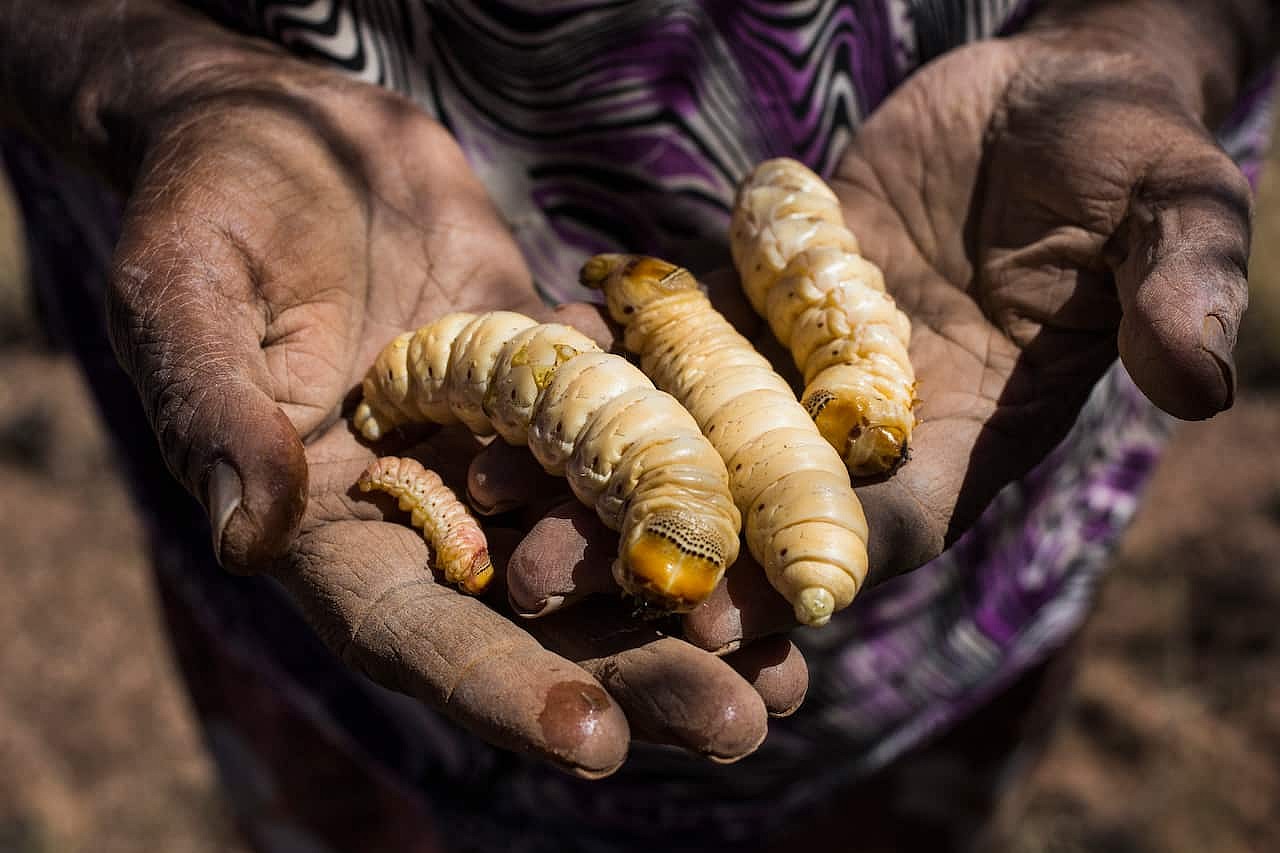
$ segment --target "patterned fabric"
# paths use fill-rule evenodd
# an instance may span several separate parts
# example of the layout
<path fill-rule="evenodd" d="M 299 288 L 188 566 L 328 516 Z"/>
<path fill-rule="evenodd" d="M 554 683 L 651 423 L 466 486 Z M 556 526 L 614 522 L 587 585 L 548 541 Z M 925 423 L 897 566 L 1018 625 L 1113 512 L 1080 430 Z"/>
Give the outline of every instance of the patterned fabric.
<path fill-rule="evenodd" d="M 452 131 L 512 227 L 543 293 L 552 301 L 590 298 L 576 283 L 578 267 L 590 254 L 619 247 L 656 254 L 698 270 L 729 263 L 725 238 L 733 187 L 760 160 L 786 153 L 826 174 L 860 122 L 914 66 L 958 44 L 996 33 L 1019 4 L 1014 0 L 809 0 L 805 2 L 652 0 L 631 3 L 293 0 L 206 0 L 200 4 L 228 23 L 410 97 Z"/>
<path fill-rule="evenodd" d="M 831 628 L 800 634 L 812 672 L 811 694 L 799 714 L 772 723 L 770 737 L 756 754 L 731 767 L 714 766 L 674 751 L 637 746 L 624 769 L 609 780 L 586 783 L 478 742 L 442 718 L 347 671 L 323 648 L 279 589 L 264 579 L 230 577 L 213 565 L 202 512 L 165 473 L 130 385 L 116 367 L 100 322 L 101 268 L 113 239 L 113 208 L 93 185 L 12 142 L 5 149 L 32 231 L 47 304 L 90 377 L 150 523 L 169 623 L 212 747 L 262 850 L 541 850 L 718 849 L 770 837 L 969 716 L 1060 646 L 1081 624 L 1108 554 L 1126 525 L 1169 427 L 1117 367 L 1098 385 L 1070 436 L 1032 475 L 1006 489 L 962 541 L 932 564 L 863 595 Z M 589 252 L 619 248 L 657 252 L 700 269 L 724 254 L 724 236 L 733 184 L 758 159 L 787 152 L 825 171 L 863 118 L 917 65 L 959 44 L 1013 26 L 1031 5 L 1007 0 L 704 0 L 659 0 L 633 3 L 382 0 L 204 0 L 196 4 L 229 24 L 408 95 L 450 127 L 505 212 L 549 300 L 576 297 L 576 267 Z M 1235 157 L 1249 162 L 1265 139 L 1267 86 L 1250 91 L 1222 141 Z M 290 815 L 309 813 L 307 832 Z"/>

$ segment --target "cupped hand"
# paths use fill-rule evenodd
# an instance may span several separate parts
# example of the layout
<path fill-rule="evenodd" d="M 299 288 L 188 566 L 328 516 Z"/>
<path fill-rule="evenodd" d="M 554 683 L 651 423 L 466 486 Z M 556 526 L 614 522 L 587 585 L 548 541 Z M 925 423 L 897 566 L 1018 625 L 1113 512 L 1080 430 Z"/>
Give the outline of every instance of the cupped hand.
<path fill-rule="evenodd" d="M 999 489 L 1029 471 L 1065 436 L 1095 383 L 1118 356 L 1139 387 L 1156 405 L 1181 418 L 1206 418 L 1231 405 L 1234 391 L 1232 352 L 1246 297 L 1251 195 L 1242 173 L 1214 141 L 1192 104 L 1149 57 L 1122 49 L 1092 47 L 1086 37 L 1049 31 L 961 49 L 923 70 L 871 118 L 837 168 L 833 182 L 851 226 L 913 323 L 910 355 L 917 371 L 919 405 L 910 461 L 891 478 L 860 490 L 872 530 L 872 570 L 878 580 L 915 567 L 936 555 L 974 522 Z"/>
<path fill-rule="evenodd" d="M 970 526 L 1002 487 L 1026 473 L 1065 436 L 1093 386 L 1117 357 L 1153 403 L 1181 418 L 1205 418 L 1231 405 L 1235 385 L 1231 350 L 1245 304 L 1251 197 L 1247 181 L 1207 131 L 1193 104 L 1148 56 L 1048 31 L 960 48 L 919 71 L 869 116 L 830 178 L 865 254 L 883 269 L 887 287 L 913 322 L 910 352 L 917 375 L 919 404 L 909 460 L 891 476 L 857 487 L 870 525 L 871 584 L 912 569 L 936 556 Z M 705 649 L 735 649 L 751 638 L 791 627 L 790 610 L 743 558 L 711 600 L 685 619 L 685 636 Z M 512 585 L 533 607 L 538 600 L 564 604 L 607 583 L 600 572 L 556 573 L 557 565 L 533 563 Z M 713 285 L 712 300 L 776 361 L 788 359 L 731 289 Z"/>
<path fill-rule="evenodd" d="M 447 131 L 398 97 L 282 57 L 263 68 L 259 57 L 254 74 L 237 75 L 233 65 L 219 67 L 189 93 L 148 140 L 146 158 L 136 170 L 109 297 L 113 346 L 143 399 L 167 465 L 208 511 L 218 559 L 231 571 L 268 571 L 286 587 L 340 658 L 388 686 L 419 697 L 495 744 L 532 753 L 585 776 L 606 775 L 622 763 L 631 736 L 678 745 L 723 761 L 740 758 L 764 738 L 767 711 L 793 708 L 805 690 L 803 663 L 785 641 L 733 665 L 638 623 L 627 613 L 586 613 L 540 624 L 536 637 L 509 617 L 501 591 L 484 602 L 437 583 L 428 570 L 427 547 L 387 503 L 359 495 L 352 486 L 375 452 L 357 440 L 342 414 L 365 371 L 389 339 L 450 311 L 498 308 L 542 312 L 520 254 Z M 460 486 L 476 442 L 442 433 L 428 441 L 425 459 Z M 404 447 L 379 446 L 380 453 L 403 453 Z"/>

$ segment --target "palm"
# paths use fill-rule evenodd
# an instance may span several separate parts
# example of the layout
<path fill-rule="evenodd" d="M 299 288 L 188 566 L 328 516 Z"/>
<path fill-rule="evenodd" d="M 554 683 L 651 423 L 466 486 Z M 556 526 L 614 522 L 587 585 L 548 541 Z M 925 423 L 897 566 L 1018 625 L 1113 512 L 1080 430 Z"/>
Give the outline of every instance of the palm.
<path fill-rule="evenodd" d="M 232 313 L 246 312 L 262 318 L 253 347 L 267 387 L 306 445 L 310 498 L 304 531 L 321 524 L 375 453 L 356 439 L 342 418 L 344 404 L 379 350 L 395 335 L 455 310 L 535 310 L 539 304 L 520 255 L 446 132 L 404 103 L 388 97 L 370 104 L 370 92 L 362 87 L 351 96 L 342 88 L 327 102 L 333 113 L 319 115 L 300 101 L 295 112 L 277 102 L 209 115 L 207 129 L 198 120 L 183 127 L 182 142 L 198 150 L 198 170 L 182 174 L 173 204 L 203 211 L 203 227 L 188 243 L 212 262 L 231 251 L 249 275 L 222 281 L 221 303 Z M 173 163 L 183 162 L 181 147 L 169 153 Z M 344 122 L 344 107 L 359 111 Z M 228 123 L 239 126 L 238 134 L 226 134 Z"/>
<path fill-rule="evenodd" d="M 390 337 L 453 310 L 506 308 L 529 311 L 538 303 L 520 255 L 447 132 L 405 104 L 391 99 L 371 105 L 368 90 L 349 96 L 356 111 L 346 122 L 340 97 L 332 99 L 333 121 L 307 117 L 310 133 L 299 133 L 303 118 L 273 103 L 266 108 L 247 107 L 236 119 L 217 113 L 207 136 L 188 126 L 186 133 L 200 148 L 200 168 L 217 177 L 220 215 L 210 230 L 215 241 L 229 234 L 251 275 L 246 287 L 227 296 L 262 315 L 260 343 L 273 394 L 306 442 L 336 419 L 343 400 Z M 243 120 L 244 130 L 229 139 L 223 130 L 228 121 Z M 194 200 L 208 208 L 207 195 Z"/>
<path fill-rule="evenodd" d="M 1171 159 L 1179 165 L 1173 190 L 1186 181 L 1188 160 L 1222 178 L 1211 213 L 1239 227 L 1242 181 L 1195 123 L 1135 60 L 1132 68 L 1096 65 L 1017 41 L 987 43 L 955 52 L 916 75 L 869 120 L 838 168 L 835 185 L 866 254 L 883 267 L 890 290 L 913 321 L 912 359 L 918 373 L 919 423 L 910 460 L 889 480 L 862 489 L 873 530 L 873 562 L 882 576 L 918 565 L 951 542 L 1004 484 L 1024 473 L 1064 436 L 1090 389 L 1117 355 L 1117 329 L 1128 366 L 1157 401 L 1177 414 L 1205 415 L 1223 407 L 1224 368 L 1215 360 L 1167 366 L 1190 374 L 1192 388 L 1176 381 L 1169 395 L 1147 367 L 1161 354 L 1142 328 L 1121 328 L 1122 315 L 1143 320 L 1141 296 L 1124 311 L 1126 281 L 1151 271 L 1130 247 L 1145 248 L 1132 201 L 1146 180 Z M 1204 312 L 1189 302 L 1184 331 L 1177 316 L 1166 319 L 1170 336 L 1199 332 Z M 1243 253 L 1225 244 L 1208 243 L 1207 253 Z"/>

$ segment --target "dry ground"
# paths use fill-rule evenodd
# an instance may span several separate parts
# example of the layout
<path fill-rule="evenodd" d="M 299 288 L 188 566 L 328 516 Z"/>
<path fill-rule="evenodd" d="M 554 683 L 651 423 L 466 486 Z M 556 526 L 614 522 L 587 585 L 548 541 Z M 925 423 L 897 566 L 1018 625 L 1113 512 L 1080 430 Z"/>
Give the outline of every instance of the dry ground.
<path fill-rule="evenodd" d="M 1280 570 L 1280 395 L 1268 389 L 1280 372 L 1272 341 L 1280 340 L 1280 285 L 1280 216 L 1263 217 L 1256 268 L 1260 295 L 1244 347 L 1249 384 L 1231 413 L 1182 429 L 1116 562 L 1091 626 L 1076 701 L 1032 782 L 1009 811 L 1004 849 L 1013 853 L 1231 853 L 1280 849 Z M 141 536 L 78 378 L 65 360 L 33 340 L 16 283 L 22 275 L 0 191 L 0 583 L 0 827 L 0 853 L 239 850 L 159 630 L 141 550 Z"/>

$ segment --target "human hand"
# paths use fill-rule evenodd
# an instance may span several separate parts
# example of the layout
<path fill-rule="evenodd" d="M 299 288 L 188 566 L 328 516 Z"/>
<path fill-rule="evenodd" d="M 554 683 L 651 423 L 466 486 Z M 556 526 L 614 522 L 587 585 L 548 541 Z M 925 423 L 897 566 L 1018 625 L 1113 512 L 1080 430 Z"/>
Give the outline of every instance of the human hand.
<path fill-rule="evenodd" d="M 916 567 L 935 556 L 968 528 L 1001 487 L 1028 472 L 1065 436 L 1093 386 L 1118 355 L 1140 389 L 1157 405 L 1180 418 L 1206 418 L 1231 405 L 1234 389 L 1232 350 L 1246 300 L 1251 194 L 1242 173 L 1213 140 L 1200 113 L 1206 106 L 1182 90 L 1159 64 L 1163 57 L 1059 27 L 958 50 L 918 73 L 868 121 L 832 177 L 849 222 L 913 323 L 911 350 L 920 401 L 910 460 L 891 478 L 860 489 L 872 534 L 873 582 Z"/>
<path fill-rule="evenodd" d="M 356 493 L 354 483 L 375 452 L 358 441 L 343 415 L 365 371 L 387 340 L 449 311 L 499 308 L 544 314 L 518 251 L 452 138 L 442 127 L 396 96 L 285 57 L 256 51 L 249 69 L 225 62 L 182 83 L 189 88 L 148 132 L 145 156 L 136 168 L 108 300 L 116 354 L 137 386 L 172 473 L 205 505 L 217 553 L 228 570 L 270 572 L 288 591 L 341 659 L 387 686 L 418 697 L 493 743 L 537 755 L 584 776 L 606 776 L 622 763 L 631 737 L 675 744 L 718 760 L 740 759 L 765 737 L 768 710 L 784 711 L 798 704 L 806 683 L 803 662 L 785 639 L 728 662 L 661 634 L 618 608 L 595 609 L 538 624 L 532 632 L 508 618 L 501 589 L 485 603 L 434 582 L 422 537 L 398 522 L 390 503 Z M 458 486 L 478 443 L 447 432 L 434 434 L 420 454 Z M 499 574 L 517 532 L 494 531 Z M 377 447 L 382 454 L 405 454 L 395 437 Z M 544 552 L 546 559 L 570 559 L 566 552 Z"/>
<path fill-rule="evenodd" d="M 867 256 L 882 267 L 889 290 L 914 323 L 911 347 L 920 401 L 910 460 L 890 477 L 858 487 L 870 526 L 871 584 L 917 567 L 938 554 L 970 526 L 1000 488 L 1026 473 L 1063 438 L 1095 383 L 1118 354 L 1139 386 L 1157 405 L 1182 418 L 1207 417 L 1231 404 L 1234 386 L 1231 350 L 1245 303 L 1250 201 L 1248 184 L 1208 133 L 1202 115 L 1221 110 L 1161 66 L 1163 54 L 1059 25 L 957 50 L 915 74 L 869 118 L 838 165 L 831 182 Z M 790 626 L 790 614 L 755 572 L 739 569 L 708 603 L 685 619 L 685 636 L 706 648 L 735 648 L 751 637 Z M 538 595 L 560 603 L 596 586 L 580 571 L 576 577 L 537 578 Z M 744 318 L 741 303 L 714 286 L 712 296 L 748 336 L 759 340 L 760 322 Z"/>

